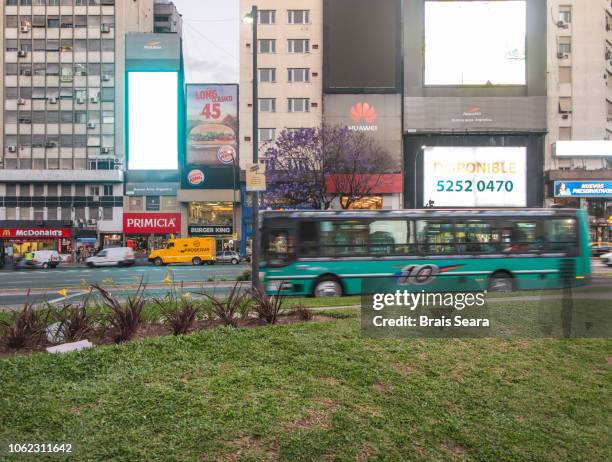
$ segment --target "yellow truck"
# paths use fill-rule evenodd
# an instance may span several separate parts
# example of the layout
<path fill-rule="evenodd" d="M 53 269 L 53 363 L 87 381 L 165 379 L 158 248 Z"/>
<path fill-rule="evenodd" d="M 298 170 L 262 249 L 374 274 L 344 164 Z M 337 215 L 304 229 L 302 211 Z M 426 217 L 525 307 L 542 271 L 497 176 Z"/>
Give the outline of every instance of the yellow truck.
<path fill-rule="evenodd" d="M 216 256 L 216 243 L 215 238 L 209 237 L 203 237 L 199 238 L 178 238 L 169 240 L 164 248 L 152 251 L 149 255 L 148 260 L 158 266 L 177 263 L 192 263 L 193 265 L 214 264 Z"/>

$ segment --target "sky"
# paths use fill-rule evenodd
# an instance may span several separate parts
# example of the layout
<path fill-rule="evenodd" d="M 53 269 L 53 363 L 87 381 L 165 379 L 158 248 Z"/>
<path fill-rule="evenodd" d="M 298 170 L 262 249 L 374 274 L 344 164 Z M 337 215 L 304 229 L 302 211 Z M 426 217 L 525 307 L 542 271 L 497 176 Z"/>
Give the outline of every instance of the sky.
<path fill-rule="evenodd" d="M 239 0 L 173 0 L 179 12 L 183 18 L 183 50 L 185 61 L 186 83 L 239 83 L 239 29 L 241 21 L 239 17 Z"/>

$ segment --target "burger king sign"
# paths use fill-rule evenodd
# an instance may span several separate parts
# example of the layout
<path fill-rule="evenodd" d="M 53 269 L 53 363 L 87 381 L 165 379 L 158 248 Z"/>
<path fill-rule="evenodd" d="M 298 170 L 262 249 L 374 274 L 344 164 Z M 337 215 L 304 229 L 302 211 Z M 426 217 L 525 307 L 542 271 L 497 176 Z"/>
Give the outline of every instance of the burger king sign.
<path fill-rule="evenodd" d="M 190 171 L 189 172 L 187 178 L 189 184 L 193 186 L 198 186 L 204 183 L 205 179 L 205 176 L 202 170 L 198 169 L 194 169 Z"/>

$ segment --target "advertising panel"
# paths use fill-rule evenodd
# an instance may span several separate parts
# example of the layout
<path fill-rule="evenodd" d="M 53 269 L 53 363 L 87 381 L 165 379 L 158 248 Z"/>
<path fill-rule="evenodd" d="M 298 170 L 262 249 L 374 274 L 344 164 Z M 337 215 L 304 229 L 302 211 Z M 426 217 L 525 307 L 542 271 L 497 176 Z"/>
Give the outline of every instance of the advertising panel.
<path fill-rule="evenodd" d="M 373 94 L 350 94 L 337 95 L 324 95 L 325 122 L 331 125 L 345 126 L 352 131 L 365 133 L 391 154 L 396 162 L 397 172 L 400 171 L 402 157 L 401 94 L 385 94 L 381 95 Z"/>
<path fill-rule="evenodd" d="M 577 140 L 573 141 L 557 141 L 553 146 L 553 152 L 556 157 L 612 157 L 612 141 L 604 140 Z"/>
<path fill-rule="evenodd" d="M 128 72 L 128 170 L 178 170 L 178 117 L 179 105 L 178 88 L 178 72 Z"/>
<path fill-rule="evenodd" d="M 326 93 L 399 93 L 401 82 L 401 0 L 325 0 L 324 5 L 325 26 L 324 31 L 324 85 Z"/>
<path fill-rule="evenodd" d="M 225 85 L 193 84 L 187 86 L 186 127 L 187 137 L 185 163 L 182 174 L 182 187 L 188 189 L 233 189 L 239 179 L 235 171 L 239 161 L 238 156 L 238 85 Z"/>
<path fill-rule="evenodd" d="M 424 204 L 437 207 L 526 207 L 526 147 L 425 147 L 423 157 L 423 170 L 424 174 L 423 193 Z"/>
<path fill-rule="evenodd" d="M 188 226 L 188 234 L 191 236 L 201 236 L 224 235 L 228 235 L 233 234 L 233 226 L 214 226 Z"/>
<path fill-rule="evenodd" d="M 555 197 L 571 197 L 612 198 L 612 181 L 554 181 L 554 193 Z"/>
<path fill-rule="evenodd" d="M 266 177 L 266 168 L 265 164 L 255 164 L 249 163 L 246 167 L 246 191 L 251 192 L 265 192 L 267 188 Z"/>
<path fill-rule="evenodd" d="M 34 239 L 53 239 L 68 238 L 72 237 L 72 230 L 69 228 L 0 228 L 0 238 L 11 238 Z"/>
<path fill-rule="evenodd" d="M 507 1 L 455 1 L 451 2 L 429 1 L 425 2 L 425 85 L 447 85 L 451 86 L 474 85 L 526 85 L 526 24 L 527 16 L 525 0 L 509 0 Z"/>
<path fill-rule="evenodd" d="M 123 232 L 126 234 L 178 234 L 181 230 L 181 213 L 123 213 Z"/>

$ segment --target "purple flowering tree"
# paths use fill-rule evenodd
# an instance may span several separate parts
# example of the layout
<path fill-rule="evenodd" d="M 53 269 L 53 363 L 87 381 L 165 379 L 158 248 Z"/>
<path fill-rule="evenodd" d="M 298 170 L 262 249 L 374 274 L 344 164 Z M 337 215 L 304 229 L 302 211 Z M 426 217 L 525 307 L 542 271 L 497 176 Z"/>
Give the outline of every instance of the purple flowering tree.
<path fill-rule="evenodd" d="M 348 208 L 356 201 L 373 193 L 384 179 L 384 173 L 397 171 L 398 167 L 390 154 L 379 146 L 365 134 L 351 131 L 346 127 L 324 125 L 320 128 L 308 128 L 281 132 L 277 138 L 268 145 L 265 155 L 266 167 L 269 188 L 268 199 L 274 207 L 306 206 L 316 209 L 329 209 L 336 198 L 340 200 L 342 208 Z"/>

